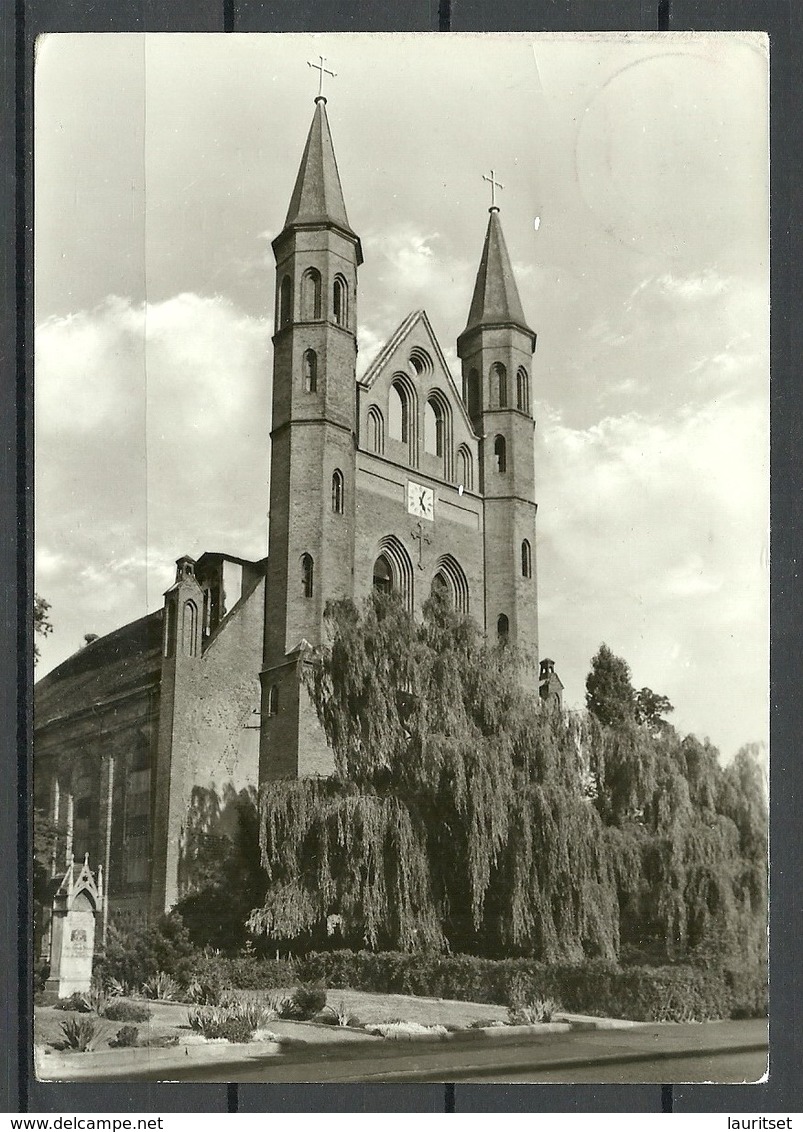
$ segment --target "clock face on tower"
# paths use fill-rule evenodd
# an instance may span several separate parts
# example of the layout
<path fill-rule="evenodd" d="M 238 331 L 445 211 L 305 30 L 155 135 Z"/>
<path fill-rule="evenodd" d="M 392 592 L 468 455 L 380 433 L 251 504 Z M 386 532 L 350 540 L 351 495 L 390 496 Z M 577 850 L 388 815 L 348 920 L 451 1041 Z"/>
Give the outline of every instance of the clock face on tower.
<path fill-rule="evenodd" d="M 432 489 L 418 484 L 412 481 L 408 481 L 407 492 L 407 509 L 410 514 L 434 522 L 434 494 Z"/>

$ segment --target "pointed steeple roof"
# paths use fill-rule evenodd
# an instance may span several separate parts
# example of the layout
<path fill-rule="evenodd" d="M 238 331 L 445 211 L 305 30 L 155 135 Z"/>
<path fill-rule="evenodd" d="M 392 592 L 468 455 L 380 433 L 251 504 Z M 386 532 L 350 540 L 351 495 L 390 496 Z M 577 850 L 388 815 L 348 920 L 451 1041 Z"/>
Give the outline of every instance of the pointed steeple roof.
<path fill-rule="evenodd" d="M 285 229 L 292 226 L 325 223 L 335 225 L 354 236 L 348 220 L 325 107 L 326 100 L 322 95 L 315 99 L 315 109 L 285 222 Z"/>
<path fill-rule="evenodd" d="M 467 323 L 463 334 L 481 326 L 504 325 L 514 324 L 533 334 L 527 325 L 499 217 L 499 207 L 491 207 L 490 215 Z"/>

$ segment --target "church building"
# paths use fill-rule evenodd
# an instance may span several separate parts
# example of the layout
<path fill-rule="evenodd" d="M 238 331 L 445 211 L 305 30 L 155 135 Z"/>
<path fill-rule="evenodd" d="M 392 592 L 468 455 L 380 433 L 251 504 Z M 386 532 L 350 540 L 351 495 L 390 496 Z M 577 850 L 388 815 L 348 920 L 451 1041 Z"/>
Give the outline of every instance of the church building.
<path fill-rule="evenodd" d="M 465 326 L 456 341 L 461 373 L 451 373 L 424 310 L 408 313 L 361 377 L 357 379 L 358 277 L 363 258 L 361 243 L 348 218 L 326 112 L 326 99 L 319 95 L 282 231 L 272 242 L 276 266 L 271 447 L 269 555 L 259 562 L 217 552 L 180 558 L 162 609 L 90 643 L 42 679 L 35 688 L 35 784 L 37 808 L 57 822 L 63 834 L 52 863 L 56 874 L 75 856 L 103 866 L 107 915 L 122 927 L 165 912 L 193 885 L 194 838 L 224 825 L 238 792 L 271 779 L 329 774 L 333 760 L 302 679 L 305 653 L 322 642 L 325 606 L 333 598 L 362 602 L 373 588 L 395 593 L 416 618 L 435 585 L 443 587 L 456 608 L 474 619 L 490 639 L 510 642 L 522 651 L 533 688 L 539 680 L 536 569 L 536 507 L 532 363 L 537 339 L 522 308 L 496 204 L 492 202 Z M 541 663 L 541 696 L 559 703 L 561 687 L 551 660 Z"/>

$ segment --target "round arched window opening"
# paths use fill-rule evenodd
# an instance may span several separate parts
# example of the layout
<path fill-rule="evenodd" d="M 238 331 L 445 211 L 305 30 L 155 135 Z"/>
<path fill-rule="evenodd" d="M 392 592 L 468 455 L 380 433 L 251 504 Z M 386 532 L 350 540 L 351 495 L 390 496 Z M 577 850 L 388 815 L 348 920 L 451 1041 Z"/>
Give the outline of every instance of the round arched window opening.
<path fill-rule="evenodd" d="M 501 474 L 506 473 L 506 443 L 505 439 L 502 435 L 498 435 L 495 439 L 494 444 L 494 455 L 496 466 L 496 471 Z"/>
<path fill-rule="evenodd" d="M 499 643 L 503 644 L 507 643 L 509 636 L 509 622 L 508 617 L 504 614 L 500 614 L 497 621 L 497 635 Z"/>

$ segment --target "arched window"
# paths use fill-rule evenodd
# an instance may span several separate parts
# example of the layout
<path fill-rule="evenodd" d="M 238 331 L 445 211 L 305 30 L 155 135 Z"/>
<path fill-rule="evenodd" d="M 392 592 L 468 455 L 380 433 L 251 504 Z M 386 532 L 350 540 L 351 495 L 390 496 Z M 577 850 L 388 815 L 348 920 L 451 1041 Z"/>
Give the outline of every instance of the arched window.
<path fill-rule="evenodd" d="M 335 277 L 333 288 L 333 307 L 334 319 L 337 324 L 341 326 L 347 326 L 348 322 L 348 287 L 345 279 L 341 274 Z"/>
<path fill-rule="evenodd" d="M 386 594 L 390 594 L 393 590 L 393 574 L 391 566 L 386 556 L 382 553 L 375 561 L 373 572 L 373 587 L 381 593 Z"/>
<path fill-rule="evenodd" d="M 292 320 L 292 283 L 289 275 L 285 275 L 283 279 L 280 288 L 279 329 L 282 329 L 290 324 Z"/>
<path fill-rule="evenodd" d="M 182 653 L 188 656 L 192 656 L 196 655 L 196 634 L 198 615 L 198 610 L 196 604 L 192 601 L 185 601 L 182 613 Z"/>
<path fill-rule="evenodd" d="M 279 706 L 279 689 L 277 685 L 274 685 L 270 687 L 268 695 L 267 712 L 269 717 L 275 716 L 278 714 Z"/>
<path fill-rule="evenodd" d="M 394 382 L 391 386 L 389 398 L 388 428 L 390 437 L 403 443 L 408 443 L 410 427 L 409 414 L 409 400 L 407 392 L 399 382 Z"/>
<path fill-rule="evenodd" d="M 304 389 L 306 393 L 315 393 L 317 390 L 317 356 L 314 350 L 309 349 L 303 354 Z"/>
<path fill-rule="evenodd" d="M 458 464 L 458 483 L 462 485 L 466 490 L 473 491 L 473 460 L 471 452 L 465 445 L 461 445 L 457 452 Z"/>
<path fill-rule="evenodd" d="M 491 366 L 491 389 L 492 403 L 501 408 L 505 408 L 508 404 L 507 381 L 507 374 L 505 366 L 501 363 L 496 362 Z"/>
<path fill-rule="evenodd" d="M 509 634 L 509 622 L 508 617 L 504 614 L 500 614 L 497 621 L 497 633 L 498 641 L 502 644 L 507 642 Z"/>
<path fill-rule="evenodd" d="M 438 561 L 432 584 L 431 591 L 445 596 L 456 612 L 466 617 L 469 612 L 469 591 L 467 578 L 462 568 L 453 556 L 447 554 L 441 557 Z"/>
<path fill-rule="evenodd" d="M 310 555 L 305 553 L 301 559 L 301 573 L 303 593 L 305 598 L 312 598 L 314 590 L 314 564 L 313 559 Z"/>
<path fill-rule="evenodd" d="M 313 320 L 321 318 L 321 276 L 318 270 L 310 267 L 304 274 L 302 278 L 302 320 Z"/>
<path fill-rule="evenodd" d="M 496 470 L 501 474 L 506 473 L 506 443 L 505 438 L 501 435 L 497 435 L 494 442 L 494 454 L 496 465 Z"/>
<path fill-rule="evenodd" d="M 521 572 L 523 577 L 528 579 L 532 577 L 532 559 L 531 544 L 526 538 L 521 545 Z"/>
<path fill-rule="evenodd" d="M 344 508 L 344 482 L 343 473 L 337 468 L 332 475 L 332 511 L 336 514 L 343 514 Z"/>
<path fill-rule="evenodd" d="M 384 452 L 384 423 L 381 411 L 377 406 L 371 405 L 368 410 L 367 419 L 368 443 L 368 449 L 373 452 L 381 454 Z"/>
<path fill-rule="evenodd" d="M 470 416 L 474 417 L 480 414 L 480 386 L 479 375 L 476 369 L 472 369 L 467 376 L 464 382 L 464 387 L 463 398 Z"/>
<path fill-rule="evenodd" d="M 414 600 L 414 570 L 411 558 L 403 544 L 397 537 L 390 535 L 381 540 L 378 547 L 379 554 L 375 561 L 373 571 L 373 586 L 382 593 L 393 593 L 398 596 L 405 610 L 412 615 Z"/>
<path fill-rule="evenodd" d="M 527 372 L 524 367 L 520 367 L 517 372 L 517 407 L 521 412 L 530 413 L 529 390 L 529 378 Z"/>
<path fill-rule="evenodd" d="M 444 410 L 440 403 L 434 398 L 429 398 L 425 406 L 424 431 L 424 447 L 427 452 L 438 457 L 442 457 L 444 453 Z"/>

